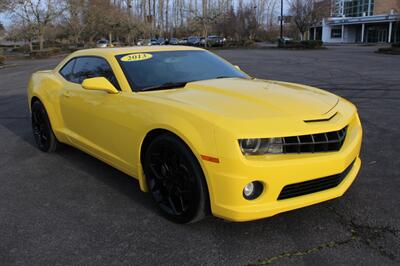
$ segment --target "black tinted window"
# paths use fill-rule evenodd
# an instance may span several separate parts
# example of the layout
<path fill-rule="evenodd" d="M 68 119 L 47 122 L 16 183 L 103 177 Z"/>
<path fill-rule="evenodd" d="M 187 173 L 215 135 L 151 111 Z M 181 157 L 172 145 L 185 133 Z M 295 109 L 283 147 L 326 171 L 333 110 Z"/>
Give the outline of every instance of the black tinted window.
<path fill-rule="evenodd" d="M 136 90 L 140 90 L 169 83 L 187 82 L 210 79 L 235 77 L 244 78 L 250 77 L 237 69 L 232 65 L 226 62 L 210 52 L 204 51 L 169 51 L 167 52 L 135 53 L 126 55 L 118 55 L 117 57 L 124 70 L 126 76 L 132 87 Z"/>
<path fill-rule="evenodd" d="M 100 77 L 104 77 L 110 81 L 118 90 L 119 88 L 118 83 L 114 74 L 111 68 L 105 59 L 94 57 L 81 57 L 76 59 L 76 61 L 73 72 L 73 76 L 71 81 L 77 83 L 81 84 L 85 79 L 89 78 Z"/>
<path fill-rule="evenodd" d="M 61 70 L 60 73 L 66 80 L 71 81 L 73 69 L 75 61 L 75 59 L 72 59 L 74 60 L 70 60 Z"/>

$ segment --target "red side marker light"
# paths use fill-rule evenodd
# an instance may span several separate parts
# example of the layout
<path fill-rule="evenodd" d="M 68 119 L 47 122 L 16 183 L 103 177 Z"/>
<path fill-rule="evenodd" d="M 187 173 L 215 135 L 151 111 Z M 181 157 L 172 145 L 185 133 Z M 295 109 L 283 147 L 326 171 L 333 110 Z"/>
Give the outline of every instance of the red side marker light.
<path fill-rule="evenodd" d="M 201 155 L 201 158 L 206 161 L 209 161 L 214 163 L 218 163 L 220 162 L 218 158 L 213 157 L 205 155 Z"/>

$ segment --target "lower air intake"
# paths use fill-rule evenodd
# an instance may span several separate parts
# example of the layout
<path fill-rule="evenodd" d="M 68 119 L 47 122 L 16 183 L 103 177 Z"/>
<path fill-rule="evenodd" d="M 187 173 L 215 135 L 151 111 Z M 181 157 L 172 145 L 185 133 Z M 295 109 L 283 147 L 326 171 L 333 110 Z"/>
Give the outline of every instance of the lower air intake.
<path fill-rule="evenodd" d="M 313 193 L 325 190 L 336 187 L 343 181 L 351 170 L 354 164 L 354 160 L 342 173 L 312 180 L 293 184 L 288 185 L 283 188 L 277 200 L 281 200 L 296 197 Z"/>

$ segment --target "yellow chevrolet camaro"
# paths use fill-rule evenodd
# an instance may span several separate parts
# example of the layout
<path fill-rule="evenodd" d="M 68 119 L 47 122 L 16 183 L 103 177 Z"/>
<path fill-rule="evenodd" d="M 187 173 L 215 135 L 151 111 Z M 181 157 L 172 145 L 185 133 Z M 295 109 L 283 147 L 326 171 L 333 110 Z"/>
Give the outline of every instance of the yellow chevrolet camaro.
<path fill-rule="evenodd" d="M 40 71 L 33 74 L 28 87 L 28 95 L 34 139 L 39 149 L 46 152 L 55 151 L 61 143 L 69 144 L 105 162 L 138 180 L 142 191 L 150 191 L 162 214 L 175 222 L 184 223 L 197 221 L 210 212 L 215 216 L 234 221 L 245 221 L 258 219 L 339 197 L 348 189 L 356 177 L 361 165 L 359 156 L 362 137 L 362 129 L 355 106 L 343 98 L 319 89 L 299 84 L 253 78 L 234 66 L 210 52 L 192 47 L 151 46 L 84 50 L 73 53 L 64 59 L 54 70 Z"/>

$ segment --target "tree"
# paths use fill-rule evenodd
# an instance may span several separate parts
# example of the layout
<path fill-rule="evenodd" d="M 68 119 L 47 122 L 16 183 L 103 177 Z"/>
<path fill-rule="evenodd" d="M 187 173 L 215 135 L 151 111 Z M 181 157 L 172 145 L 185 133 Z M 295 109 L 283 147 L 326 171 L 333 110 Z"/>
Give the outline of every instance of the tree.
<path fill-rule="evenodd" d="M 305 32 L 307 32 L 312 25 L 318 22 L 322 19 L 323 14 L 322 10 L 323 6 L 315 4 L 315 0 L 289 0 L 289 10 L 292 16 L 292 19 L 298 30 L 300 34 L 301 39 L 303 40 Z"/>
<path fill-rule="evenodd" d="M 0 0 L 0 11 L 6 9 L 18 26 L 24 24 L 25 29 L 29 29 L 29 36 L 34 35 L 33 40 L 40 42 L 40 49 L 43 49 L 44 41 L 50 38 L 77 44 L 86 43 L 93 44 L 97 39 L 104 38 L 132 43 L 139 38 L 149 38 L 161 36 L 166 37 L 184 37 L 194 35 L 206 37 L 213 34 L 222 35 L 236 41 L 263 39 L 267 37 L 266 30 L 274 29 L 275 18 L 276 14 L 277 0 Z"/>
<path fill-rule="evenodd" d="M 256 9 L 253 5 L 249 4 L 251 5 L 240 5 L 238 10 L 237 13 L 238 20 L 237 29 L 239 38 L 241 39 L 245 38 L 253 41 L 258 30 L 260 25 L 257 20 L 256 15 Z"/>
<path fill-rule="evenodd" d="M 28 44 L 30 52 L 34 50 L 33 49 L 32 43 L 36 35 L 35 36 L 35 31 L 34 26 L 26 21 L 22 20 L 18 18 L 14 18 L 12 25 L 8 28 L 7 33 L 7 39 L 11 40 L 12 41 L 23 41 Z"/>
<path fill-rule="evenodd" d="M 8 9 L 9 6 L 11 2 L 10 0 L 0 0 L 0 13 Z"/>
<path fill-rule="evenodd" d="M 42 51 L 44 47 L 45 36 L 47 28 L 53 21 L 61 15 L 64 10 L 60 4 L 60 2 L 56 0 L 17 0 L 19 1 L 14 1 L 10 4 L 10 8 L 13 10 L 13 14 L 21 19 L 23 23 L 32 27 L 35 32 L 36 37 L 39 41 L 39 47 Z"/>
<path fill-rule="evenodd" d="M 207 37 L 213 25 L 217 24 L 218 20 L 221 18 L 221 14 L 219 13 L 215 10 L 211 11 L 206 11 L 207 13 L 201 16 L 197 16 L 194 20 L 198 22 L 201 27 L 202 31 L 202 37 L 203 35 L 206 41 L 207 39 Z M 205 46 L 207 46 L 207 40 L 205 43 Z"/>
<path fill-rule="evenodd" d="M 83 0 L 65 0 L 66 11 L 65 14 L 64 22 L 66 33 L 75 44 L 79 44 L 80 42 L 81 36 L 84 30 L 85 30 L 85 26 L 83 23 L 83 16 L 84 10 L 85 4 L 84 6 L 85 1 Z"/>

